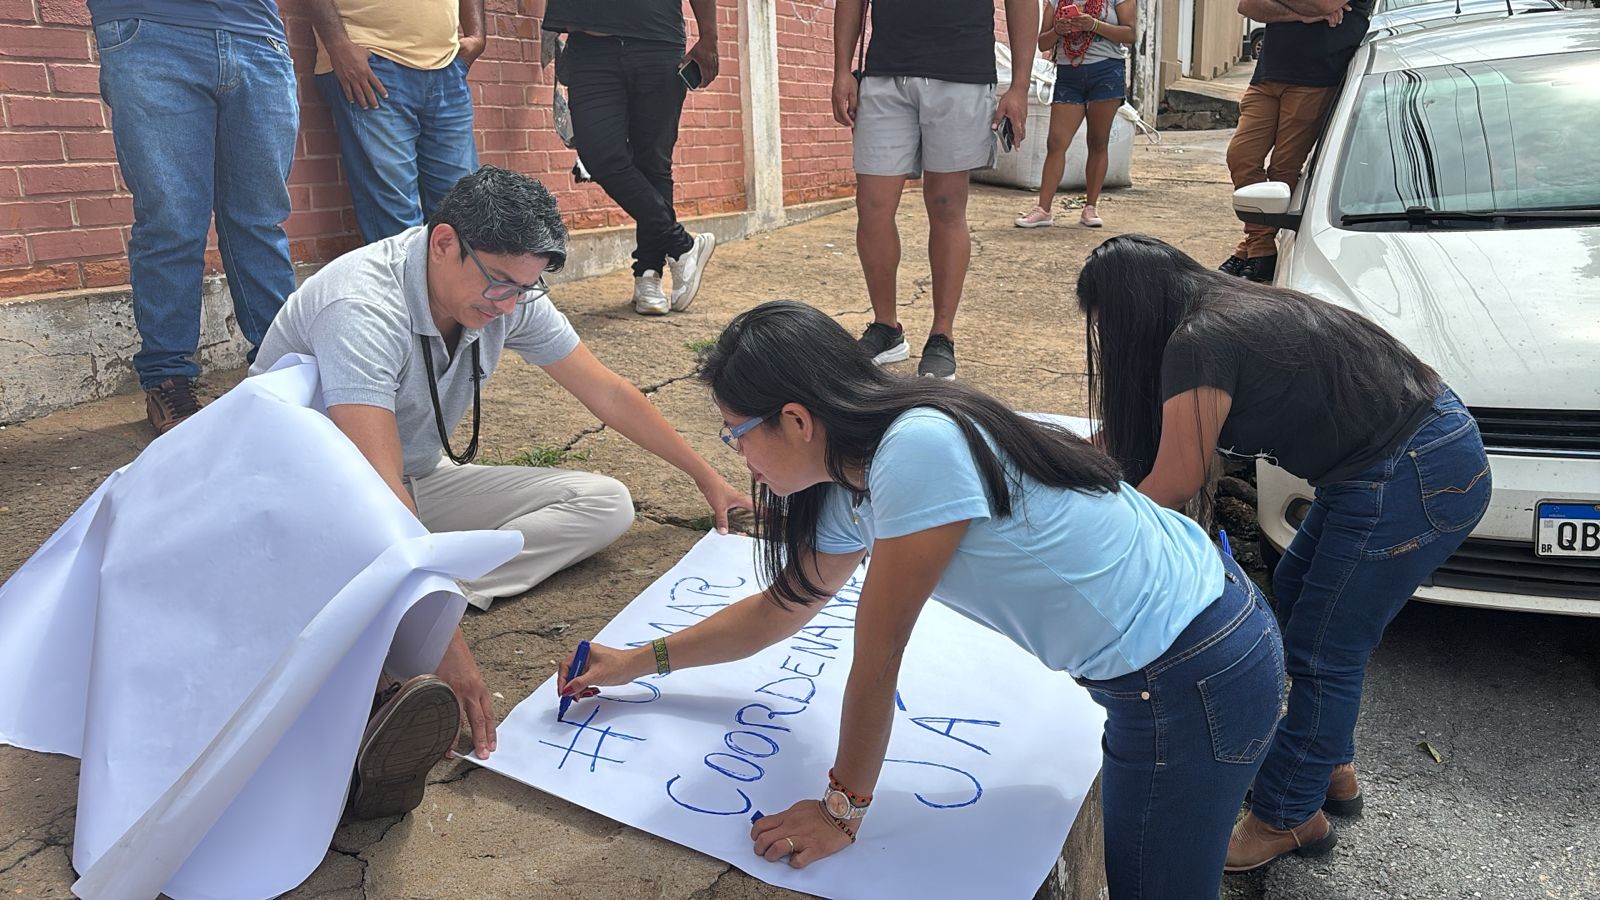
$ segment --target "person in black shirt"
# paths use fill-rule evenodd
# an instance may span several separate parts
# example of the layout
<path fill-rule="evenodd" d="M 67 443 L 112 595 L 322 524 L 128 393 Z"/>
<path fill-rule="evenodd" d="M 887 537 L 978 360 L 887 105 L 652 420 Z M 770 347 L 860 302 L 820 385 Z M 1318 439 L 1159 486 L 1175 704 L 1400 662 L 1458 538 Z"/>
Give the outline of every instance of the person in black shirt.
<path fill-rule="evenodd" d="M 1234 189 L 1270 180 L 1296 186 L 1303 166 L 1322 129 L 1326 113 L 1353 54 L 1366 33 L 1373 0 L 1240 0 L 1238 10 L 1244 16 L 1266 23 L 1262 49 L 1251 83 L 1239 103 L 1239 122 L 1226 154 Z M 1232 255 L 1220 267 L 1222 271 L 1258 282 L 1272 282 L 1276 261 L 1276 228 L 1246 223 L 1243 238 Z"/>
<path fill-rule="evenodd" d="M 698 90 L 713 81 L 719 73 L 717 0 L 691 0 L 698 30 L 698 41 L 684 54 L 686 34 L 679 0 L 549 0 L 542 29 L 570 35 L 557 64 L 557 78 L 567 86 L 576 150 L 593 178 L 636 222 L 634 309 L 642 315 L 660 315 L 687 309 L 697 294 L 706 264 L 715 248 L 715 236 L 709 232 L 691 235 L 677 221 L 673 203 L 672 158 L 687 84 L 679 73 L 680 66 L 692 62 L 699 70 Z M 673 277 L 670 298 L 663 289 L 662 277 L 669 268 Z"/>
<path fill-rule="evenodd" d="M 1386 627 L 1423 580 L 1460 545 L 1487 510 L 1492 485 L 1488 462 L 1476 421 L 1438 375 L 1378 326 L 1353 312 L 1294 291 L 1250 283 L 1208 270 L 1178 250 L 1153 238 L 1130 234 L 1106 241 L 1090 254 L 1076 285 L 1081 309 L 1088 316 L 1090 405 L 1104 425 L 1095 440 L 1124 467 L 1125 480 L 1155 501 L 1177 509 L 1205 491 L 1217 452 L 1266 459 L 1315 486 L 1315 500 L 1272 577 L 1291 687 L 1288 706 L 1254 782 L 1250 814 L 1235 827 L 1225 869 L 1246 872 L 1289 852 L 1318 856 L 1336 841 L 1324 811 L 1347 815 L 1361 808 L 1353 761 L 1354 735 L 1366 663 Z"/>
<path fill-rule="evenodd" d="M 928 218 L 933 317 L 932 328 L 917 369 L 920 376 L 955 378 L 953 327 L 972 250 L 966 215 L 970 171 L 994 165 L 998 130 L 1007 119 L 1016 144 L 1024 138 L 1028 90 L 1039 20 L 1037 0 L 1004 0 L 1009 42 L 1016 63 L 1010 87 L 997 99 L 994 48 L 994 0 L 837 0 L 834 19 L 835 70 L 832 98 L 835 121 L 852 129 L 858 220 L 856 241 L 875 318 L 858 343 L 880 364 L 908 359 L 909 351 L 897 314 L 896 286 L 901 247 L 895 216 L 906 179 L 921 176 Z M 856 72 L 865 10 L 870 5 L 872 27 L 862 70 Z"/>

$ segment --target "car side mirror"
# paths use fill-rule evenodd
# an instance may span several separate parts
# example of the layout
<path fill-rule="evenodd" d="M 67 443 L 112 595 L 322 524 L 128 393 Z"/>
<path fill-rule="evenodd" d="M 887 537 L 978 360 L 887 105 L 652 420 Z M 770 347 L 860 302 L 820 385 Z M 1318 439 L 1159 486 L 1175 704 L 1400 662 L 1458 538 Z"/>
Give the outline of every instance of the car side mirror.
<path fill-rule="evenodd" d="M 1300 212 L 1289 212 L 1292 190 L 1287 183 L 1267 181 L 1238 188 L 1233 195 L 1233 204 L 1236 215 L 1241 221 L 1278 228 L 1297 229 L 1301 218 Z"/>

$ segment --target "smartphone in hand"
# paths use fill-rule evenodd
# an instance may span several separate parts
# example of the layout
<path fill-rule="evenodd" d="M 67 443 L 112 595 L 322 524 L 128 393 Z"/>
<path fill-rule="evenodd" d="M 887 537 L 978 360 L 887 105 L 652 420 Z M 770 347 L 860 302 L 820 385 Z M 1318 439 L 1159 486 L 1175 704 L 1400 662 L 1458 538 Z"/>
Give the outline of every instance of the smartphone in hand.
<path fill-rule="evenodd" d="M 702 73 L 699 63 L 692 59 L 684 61 L 678 70 L 679 76 L 689 90 L 698 90 L 702 83 Z"/>
<path fill-rule="evenodd" d="M 1002 118 L 999 128 L 999 138 L 1002 149 L 1007 153 L 1012 152 L 1015 146 L 1015 133 L 1009 116 Z"/>

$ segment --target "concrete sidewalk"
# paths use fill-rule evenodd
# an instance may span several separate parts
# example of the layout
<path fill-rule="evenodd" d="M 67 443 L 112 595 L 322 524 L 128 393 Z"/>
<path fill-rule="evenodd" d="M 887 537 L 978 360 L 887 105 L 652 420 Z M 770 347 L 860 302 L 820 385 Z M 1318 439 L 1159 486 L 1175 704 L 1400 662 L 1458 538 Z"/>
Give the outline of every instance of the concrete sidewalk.
<path fill-rule="evenodd" d="M 410 816 L 341 828 L 322 866 L 291 896 L 309 898 L 654 897 L 720 900 L 790 896 L 728 866 L 465 763 L 440 764 L 423 805 Z M 1222 154 L 1228 134 L 1169 135 L 1159 147 L 1136 141 L 1133 188 L 1109 193 L 1100 204 L 1107 228 L 1015 229 L 1011 219 L 1034 202 L 1032 194 L 991 188 L 976 189 L 970 209 L 975 255 L 955 338 L 962 379 L 1025 409 L 1085 413 L 1084 326 L 1072 289 L 1083 257 L 1102 239 L 1127 230 L 1150 233 L 1175 242 L 1209 266 L 1226 257 L 1236 239 Z M 508 461 L 520 458 L 603 472 L 628 483 L 638 504 L 638 522 L 615 546 L 520 597 L 468 616 L 463 625 L 503 715 L 549 675 L 577 637 L 594 634 L 629 600 L 682 556 L 707 527 L 707 510 L 691 482 L 603 427 L 540 371 L 509 355 L 484 395 L 483 456 Z M 692 379 L 698 351 L 736 313 L 768 298 L 789 297 L 815 304 L 857 333 L 871 318 L 854 249 L 854 213 L 846 211 L 720 248 L 693 309 L 664 318 L 641 318 L 627 306 L 632 280 L 621 272 L 559 286 L 554 297 L 598 357 L 640 386 L 695 447 L 737 484 L 746 480 L 742 463 L 716 439 L 720 422 L 704 391 Z M 9 576 L 113 469 L 129 461 L 151 440 L 140 396 L 120 395 L 0 430 L 0 576 Z M 69 897 L 77 761 L 0 747 L 0 878 L 8 896 Z M 931 317 L 921 196 L 909 193 L 903 205 L 902 321 L 919 351 Z M 1102 876 L 1086 861 L 1073 872 L 1078 884 L 1053 883 L 1050 896 L 1095 896 Z M 241 377 L 236 372 L 206 376 L 205 393 L 214 396 Z"/>

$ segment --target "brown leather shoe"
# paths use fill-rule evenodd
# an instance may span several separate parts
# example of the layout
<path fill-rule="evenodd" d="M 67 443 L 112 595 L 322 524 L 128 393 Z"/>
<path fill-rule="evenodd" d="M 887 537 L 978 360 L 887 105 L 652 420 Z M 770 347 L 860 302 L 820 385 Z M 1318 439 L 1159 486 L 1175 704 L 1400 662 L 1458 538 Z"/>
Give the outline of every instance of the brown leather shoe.
<path fill-rule="evenodd" d="M 403 815 L 420 804 L 431 768 L 454 746 L 459 728 L 459 706 L 453 690 L 435 675 L 420 675 L 398 686 L 374 713 L 364 733 L 356 761 L 355 781 L 349 806 L 349 818 L 364 819 Z"/>
<path fill-rule="evenodd" d="M 1332 772 L 1325 802 L 1321 808 L 1329 814 L 1342 817 L 1354 817 L 1360 815 L 1363 805 L 1355 768 L 1352 762 L 1336 766 Z"/>
<path fill-rule="evenodd" d="M 147 402 L 147 417 L 159 436 L 165 434 L 181 422 L 199 411 L 202 406 L 195 397 L 192 380 L 184 377 L 175 376 L 165 380 L 153 388 L 146 390 Z"/>
<path fill-rule="evenodd" d="M 1224 871 L 1234 873 L 1252 871 L 1281 856 L 1291 853 L 1307 857 L 1317 857 L 1327 854 L 1336 845 L 1336 836 L 1326 816 L 1319 810 L 1312 818 L 1291 829 L 1285 830 L 1275 828 L 1250 813 L 1234 827 L 1229 844 Z"/>

